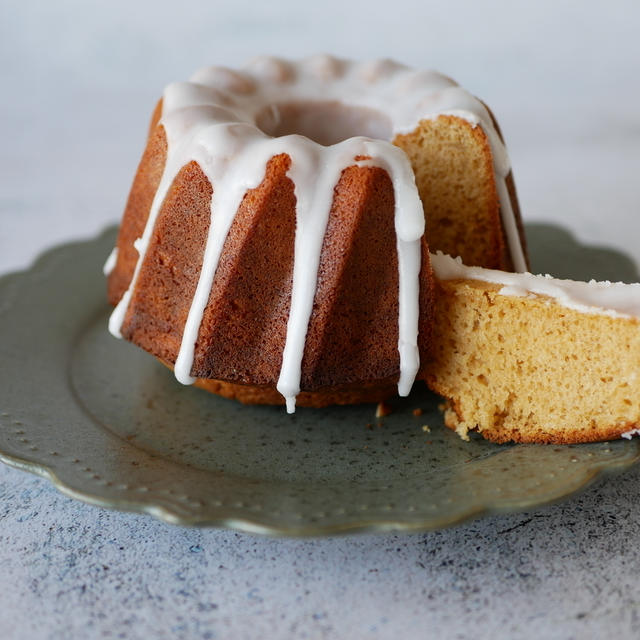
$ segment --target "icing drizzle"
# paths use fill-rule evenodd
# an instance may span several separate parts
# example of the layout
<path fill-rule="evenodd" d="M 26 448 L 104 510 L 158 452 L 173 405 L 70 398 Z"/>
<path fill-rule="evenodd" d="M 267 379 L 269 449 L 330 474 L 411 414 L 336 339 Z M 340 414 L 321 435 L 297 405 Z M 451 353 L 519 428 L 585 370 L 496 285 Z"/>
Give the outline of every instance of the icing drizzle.
<path fill-rule="evenodd" d="M 593 280 L 586 282 L 554 278 L 549 275 L 534 275 L 530 273 L 512 273 L 464 265 L 460 259 L 439 252 L 430 255 L 434 274 L 441 280 L 474 280 L 500 285 L 499 295 L 516 297 L 530 297 L 544 296 L 552 299 L 561 306 L 581 312 L 620 318 L 640 318 L 640 283 L 627 284 L 620 282 L 598 281 Z"/>
<path fill-rule="evenodd" d="M 118 255 L 118 248 L 114 247 L 107 258 L 104 264 L 103 269 L 103 274 L 108 277 L 115 267 L 117 261 Z"/>
<path fill-rule="evenodd" d="M 502 218 L 515 268 L 524 271 L 525 262 L 505 180 L 510 170 L 508 155 L 484 105 L 451 80 L 433 71 L 418 72 L 388 60 L 357 64 L 322 54 L 296 63 L 269 57 L 256 58 L 241 71 L 211 66 L 197 71 L 188 82 L 172 83 L 164 91 L 162 119 L 168 142 L 167 162 L 142 236 L 134 243 L 139 255 L 131 283 L 109 319 L 109 330 L 121 338 L 121 329 L 162 203 L 180 168 L 195 160 L 212 184 L 211 219 L 201 272 L 174 369 L 177 380 L 185 384 L 194 382 L 191 373 L 197 337 L 224 244 L 236 212 L 246 192 L 261 184 L 269 158 L 284 153 L 291 159 L 288 175 L 295 185 L 296 223 L 291 301 L 282 365 L 277 389 L 285 397 L 289 413 L 295 410 L 295 398 L 300 390 L 301 365 L 314 298 L 321 251 L 335 187 L 343 170 L 351 165 L 384 167 L 393 182 L 395 201 L 395 223 L 399 271 L 399 337 L 400 373 L 398 389 L 400 395 L 408 395 L 420 365 L 417 343 L 419 312 L 420 239 L 424 232 L 424 214 L 407 155 L 390 142 L 396 135 L 413 131 L 421 120 L 435 118 L 442 114 L 455 115 L 483 128 L 491 144 Z M 356 128 L 376 137 L 356 136 L 326 146 L 298 134 L 270 137 L 255 124 L 267 118 L 277 127 L 281 105 L 332 103 L 362 109 Z M 390 123 L 391 131 L 382 131 L 385 119 Z"/>

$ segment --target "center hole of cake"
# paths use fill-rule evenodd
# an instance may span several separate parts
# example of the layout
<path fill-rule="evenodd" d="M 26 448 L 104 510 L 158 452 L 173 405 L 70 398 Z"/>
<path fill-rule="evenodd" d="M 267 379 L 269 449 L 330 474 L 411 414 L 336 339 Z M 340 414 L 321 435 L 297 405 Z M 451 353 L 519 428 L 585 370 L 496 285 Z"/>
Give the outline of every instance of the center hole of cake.
<path fill-rule="evenodd" d="M 256 116 L 256 125 L 266 134 L 276 137 L 294 134 L 303 135 L 322 145 L 332 145 L 352 137 L 361 136 L 390 141 L 392 136 L 392 127 L 390 119 L 383 113 L 370 108 L 349 106 L 337 101 L 328 101 L 324 102 L 311 101 L 273 104 L 266 107 Z"/>

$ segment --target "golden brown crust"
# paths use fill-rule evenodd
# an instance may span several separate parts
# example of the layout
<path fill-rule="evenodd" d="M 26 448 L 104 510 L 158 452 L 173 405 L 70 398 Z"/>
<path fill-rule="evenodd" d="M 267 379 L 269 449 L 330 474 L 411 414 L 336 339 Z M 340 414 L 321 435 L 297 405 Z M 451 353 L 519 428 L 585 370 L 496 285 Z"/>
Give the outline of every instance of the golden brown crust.
<path fill-rule="evenodd" d="M 321 408 L 325 406 L 370 403 L 376 403 L 381 402 L 397 394 L 397 385 L 392 381 L 353 383 L 318 390 L 313 392 L 301 392 L 296 398 L 296 405 L 303 407 Z M 209 379 L 197 379 L 194 384 L 198 387 L 226 398 L 237 400 L 245 404 L 285 405 L 284 397 L 273 387 L 262 387 L 254 385 L 245 385 Z"/>
<path fill-rule="evenodd" d="M 119 231 L 116 245 L 118 250 L 116 265 L 108 278 L 108 298 L 110 303 L 115 305 L 125 292 L 131 280 L 138 258 L 138 253 L 133 244 L 136 239 L 142 236 L 154 196 L 160 183 L 166 160 L 167 150 L 167 142 L 164 128 L 156 125 L 160 112 L 160 102 L 153 113 L 152 125 L 144 152 L 132 185 Z"/>
<path fill-rule="evenodd" d="M 320 408 L 333 405 L 345 405 L 382 402 L 397 394 L 397 380 L 391 379 L 371 382 L 360 382 L 324 388 L 311 392 L 302 391 L 296 398 L 296 405 L 301 407 Z M 229 399 L 236 400 L 244 404 L 285 405 L 285 399 L 274 387 L 236 383 L 219 380 L 197 378 L 193 385 L 206 391 Z M 160 359 L 158 360 L 169 369 L 173 369 L 173 365 Z"/>
<path fill-rule="evenodd" d="M 393 187 L 386 172 L 379 168 L 351 166 L 344 170 L 335 191 L 319 269 L 318 286 L 303 357 L 301 387 L 306 394 L 301 402 L 320 407 L 332 403 L 378 401 L 388 396 L 399 371 L 397 344 L 397 272 Z M 192 375 L 216 381 L 209 385 L 223 395 L 281 402 L 275 388 L 279 374 L 288 316 L 295 222 L 294 185 L 286 175 L 291 160 L 284 154 L 269 161 L 262 184 L 246 195 L 230 230 L 200 329 Z M 161 207 L 122 328 L 123 336 L 165 361 L 175 362 L 188 310 L 197 283 L 210 216 L 211 185 L 195 162 L 180 170 Z M 158 122 L 160 104 L 154 114 L 149 140 L 133 185 L 118 240 L 119 257 L 109 280 L 110 301 L 115 304 L 130 282 L 138 256 L 132 242 L 142 234 L 167 155 L 165 130 Z M 425 359 L 428 350 L 432 311 L 432 283 L 428 249 L 425 241 L 422 246 L 420 347 Z"/>
<path fill-rule="evenodd" d="M 394 393 L 399 370 L 397 346 L 397 264 L 393 215 L 393 188 L 386 172 L 378 168 L 353 166 L 344 170 L 336 188 L 320 265 L 318 286 L 303 359 L 300 404 L 312 406 L 381 400 Z M 198 338 L 192 375 L 201 379 L 197 386 L 246 402 L 282 403 L 282 399 L 275 389 L 281 363 L 289 304 L 295 208 L 293 185 L 287 176 L 288 155 L 271 158 L 260 186 L 248 192 L 234 220 L 215 279 Z M 122 328 L 123 336 L 165 361 L 175 362 L 189 306 L 196 286 L 208 227 L 212 187 L 196 163 L 191 163 L 181 169 L 161 207 Z M 427 165 L 411 156 L 422 152 L 442 160 L 438 175 L 454 157 L 453 176 L 445 194 L 421 193 L 428 201 L 446 202 L 439 219 L 427 220 L 428 234 L 437 234 L 438 227 L 444 228 L 470 263 L 490 267 L 508 267 L 490 148 L 484 132 L 459 118 L 446 116 L 422 123 L 415 135 L 402 138 L 400 146 L 408 152 L 416 169 Z M 160 119 L 161 101 L 153 113 L 148 143 L 134 181 L 118 239 L 119 258 L 109 280 L 109 300 L 115 305 L 129 284 L 138 256 L 132 241 L 141 236 L 166 162 L 167 140 Z M 427 245 L 423 240 L 420 300 L 421 311 L 419 339 L 423 377 L 431 343 L 433 285 Z"/>
<path fill-rule="evenodd" d="M 344 170 L 336 189 L 320 266 L 314 311 L 311 316 L 302 367 L 301 388 L 306 391 L 355 382 L 381 380 L 397 376 L 399 369 L 397 346 L 397 271 L 392 184 L 384 170 L 368 167 L 350 167 Z M 199 333 L 192 376 L 263 386 L 277 384 L 286 332 L 291 283 L 295 222 L 294 186 L 286 174 L 289 164 L 288 155 L 274 157 L 268 164 L 262 184 L 247 193 L 231 227 Z M 174 363 L 179 350 L 182 332 L 198 280 L 210 217 L 211 185 L 195 162 L 188 164 L 178 174 L 160 210 L 122 328 L 123 336 L 164 360 Z M 427 345 L 431 322 L 431 277 L 427 246 L 423 242 L 422 345 Z M 139 197 L 135 183 L 133 201 Z"/>

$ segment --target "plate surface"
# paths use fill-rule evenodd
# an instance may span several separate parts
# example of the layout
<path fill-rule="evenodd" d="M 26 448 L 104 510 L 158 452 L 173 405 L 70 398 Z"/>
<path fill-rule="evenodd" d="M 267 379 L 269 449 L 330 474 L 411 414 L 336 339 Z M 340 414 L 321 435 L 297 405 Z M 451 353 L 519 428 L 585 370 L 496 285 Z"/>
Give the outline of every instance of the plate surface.
<path fill-rule="evenodd" d="M 392 415 L 376 421 L 372 405 L 321 410 L 300 409 L 291 417 L 281 408 L 244 406 L 177 383 L 169 371 L 140 349 L 111 337 L 106 328 L 109 311 L 101 265 L 114 243 L 114 228 L 94 240 L 58 247 L 44 254 L 30 270 L 0 278 L 0 350 L 3 365 L 0 374 L 0 460 L 47 477 L 64 493 L 97 505 L 148 513 L 172 523 L 222 526 L 271 535 L 319 535 L 368 530 L 422 531 L 446 527 L 483 514 L 527 509 L 568 496 L 604 472 L 625 469 L 640 458 L 640 448 L 635 440 L 574 446 L 494 445 L 477 438 L 465 443 L 443 426 L 438 399 L 421 385 L 409 398 L 396 401 Z"/>

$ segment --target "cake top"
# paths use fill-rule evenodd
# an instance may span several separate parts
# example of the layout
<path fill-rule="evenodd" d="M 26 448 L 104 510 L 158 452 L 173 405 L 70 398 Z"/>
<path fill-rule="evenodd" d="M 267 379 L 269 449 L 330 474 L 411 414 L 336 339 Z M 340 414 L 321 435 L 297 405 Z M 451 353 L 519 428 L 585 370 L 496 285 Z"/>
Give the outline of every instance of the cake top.
<path fill-rule="evenodd" d="M 338 102 L 344 105 L 369 109 L 370 113 L 354 125 L 369 131 L 369 137 L 391 141 L 395 135 L 410 133 L 422 120 L 443 115 L 455 115 L 483 128 L 490 140 L 499 174 L 504 175 L 510 170 L 510 162 L 504 145 L 496 131 L 491 117 L 484 104 L 450 78 L 433 70 L 420 71 L 388 59 L 360 62 L 341 59 L 327 55 L 316 55 L 297 62 L 266 56 L 257 57 L 238 70 L 217 66 L 204 67 L 194 73 L 188 81 L 169 84 L 164 91 L 163 116 L 186 107 L 215 105 L 228 110 L 224 117 L 260 126 L 260 117 L 270 126 L 269 115 L 278 120 L 278 106 L 295 101 L 327 103 Z M 267 107 L 271 114 L 261 113 Z M 331 121 L 332 128 L 341 125 Z"/>
<path fill-rule="evenodd" d="M 562 306 L 585 313 L 590 313 L 615 317 L 640 318 L 640 283 L 627 284 L 622 282 L 594 281 L 585 282 L 554 278 L 549 275 L 534 275 L 530 273 L 512 273 L 464 265 L 460 259 L 438 252 L 431 255 L 432 266 L 435 275 L 441 280 L 467 279 L 501 285 L 500 294 L 510 296 L 544 296 L 552 299 Z"/>
<path fill-rule="evenodd" d="M 176 147 L 190 140 L 191 154 L 196 155 L 194 146 L 208 146 L 207 151 L 195 158 L 207 174 L 207 167 L 220 159 L 202 137 L 211 137 L 211 132 L 203 133 L 216 124 L 224 124 L 234 140 L 216 138 L 215 145 L 225 144 L 227 156 L 235 157 L 235 150 L 249 142 L 256 143 L 262 140 L 284 139 L 288 148 L 297 145 L 300 132 L 307 139 L 305 144 L 315 143 L 314 154 L 328 156 L 333 146 L 350 141 L 350 148 L 355 149 L 356 140 L 364 138 L 376 141 L 380 150 L 382 142 L 392 143 L 396 136 L 413 132 L 422 120 L 434 119 L 443 115 L 455 116 L 483 129 L 490 144 L 503 225 L 515 271 L 526 271 L 526 261 L 505 180 L 510 171 L 509 155 L 490 114 L 484 104 L 450 78 L 433 70 L 419 71 L 387 59 L 362 62 L 346 60 L 327 55 L 316 55 L 296 62 L 268 56 L 257 57 L 238 70 L 217 66 L 204 67 L 193 74 L 188 81 L 169 84 L 163 94 L 162 120 L 170 146 Z M 388 147 L 380 156 L 394 154 Z"/>

